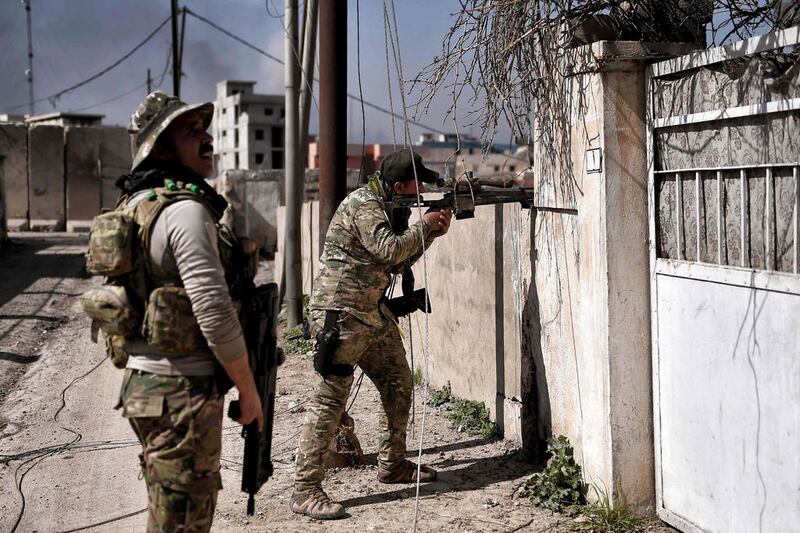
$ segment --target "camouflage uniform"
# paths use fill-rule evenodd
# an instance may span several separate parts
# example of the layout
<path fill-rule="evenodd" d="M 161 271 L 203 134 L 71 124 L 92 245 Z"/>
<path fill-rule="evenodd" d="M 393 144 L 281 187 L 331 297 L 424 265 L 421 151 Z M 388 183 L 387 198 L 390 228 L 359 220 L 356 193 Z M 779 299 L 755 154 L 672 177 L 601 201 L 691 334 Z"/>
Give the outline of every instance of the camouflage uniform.
<path fill-rule="evenodd" d="M 211 528 L 218 492 L 221 488 L 220 466 L 223 396 L 217 388 L 213 367 L 215 359 L 223 362 L 245 350 L 241 331 L 235 330 L 225 345 L 225 359 L 221 355 L 220 342 L 211 350 L 211 339 L 199 329 L 193 302 L 189 305 L 188 287 L 184 284 L 189 268 L 184 255 L 184 263 L 180 266 L 176 249 L 166 249 L 175 264 L 175 272 L 168 272 L 152 256 L 150 237 L 156 222 L 157 213 L 144 221 L 137 234 L 136 253 L 147 256 L 123 282 L 128 291 L 138 295 L 143 286 L 146 292 L 138 298 L 151 303 L 152 290 L 166 288 L 166 292 L 183 291 L 183 299 L 172 298 L 152 307 L 169 312 L 167 322 L 146 318 L 143 333 L 165 333 L 160 346 L 153 359 L 155 365 L 163 358 L 172 364 L 169 372 L 157 372 L 138 367 L 131 348 L 140 338 L 126 338 L 123 348 L 111 338 L 110 346 L 121 364 L 129 353 L 118 406 L 129 421 L 142 446 L 139 458 L 148 493 L 148 532 L 206 532 Z M 129 131 L 133 136 L 134 156 L 130 179 L 149 176 L 156 166 L 144 165 L 158 138 L 175 118 L 189 112 L 198 113 L 203 119 L 205 129 L 209 126 L 213 111 L 212 103 L 188 105 L 157 90 L 148 96 L 133 114 Z M 166 169 L 171 179 L 128 189 L 125 181 L 117 181 L 130 202 L 140 190 L 144 198 L 139 205 L 157 202 L 165 211 L 196 201 L 205 206 L 208 221 L 201 221 L 201 226 L 217 222 L 224 205 L 198 176 L 182 175 L 184 167 Z M 219 243 L 207 262 L 190 265 L 195 271 L 214 272 L 217 262 L 221 263 L 226 278 L 235 279 L 244 264 L 233 251 L 238 244 L 227 234 L 222 227 L 216 225 Z M 200 359 L 211 361 L 208 365 L 199 365 L 195 352 L 185 353 L 181 347 L 169 345 L 179 337 L 170 338 L 169 332 L 186 333 L 203 344 Z M 235 313 L 229 294 L 225 293 L 226 305 L 214 305 L 215 309 L 226 306 Z M 180 194 L 183 201 L 168 205 L 170 194 Z M 195 358 L 183 367 L 178 363 L 181 357 L 185 360 Z M 148 347 L 152 339 L 142 339 Z M 190 365 L 196 365 L 195 371 L 189 371 Z"/>
<path fill-rule="evenodd" d="M 120 395 L 123 416 L 127 418 L 142 445 L 142 452 L 139 457 L 148 492 L 148 532 L 206 532 L 211 526 L 218 492 L 221 488 L 220 466 L 223 396 L 217 392 L 213 376 L 163 376 L 127 369 L 125 374 Z"/>
<path fill-rule="evenodd" d="M 398 273 L 421 256 L 429 230 L 421 220 L 401 234 L 396 234 L 389 223 L 377 192 L 366 186 L 353 192 L 341 203 L 333 217 L 327 233 L 320 269 L 309 305 L 309 319 L 312 339 L 323 326 L 327 309 L 339 311 L 340 343 L 333 357 L 333 364 L 358 365 L 374 383 L 380 394 L 383 410 L 380 420 L 379 467 L 390 470 L 403 461 L 405 454 L 406 429 L 411 400 L 412 380 L 395 317 L 379 302 L 390 282 L 390 274 Z M 299 443 L 294 488 L 299 493 L 319 487 L 324 477 L 323 454 L 333 436 L 344 409 L 354 377 L 331 375 L 317 382 L 312 406 L 307 413 Z"/>

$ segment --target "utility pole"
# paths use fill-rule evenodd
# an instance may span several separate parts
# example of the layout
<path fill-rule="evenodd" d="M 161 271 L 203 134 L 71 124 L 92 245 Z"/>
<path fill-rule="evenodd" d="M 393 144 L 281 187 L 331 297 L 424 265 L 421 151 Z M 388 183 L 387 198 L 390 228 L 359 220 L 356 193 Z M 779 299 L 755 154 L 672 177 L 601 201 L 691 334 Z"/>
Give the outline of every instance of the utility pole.
<path fill-rule="evenodd" d="M 152 91 L 152 85 L 151 70 L 149 67 L 147 70 L 147 94 L 149 95 Z"/>
<path fill-rule="evenodd" d="M 285 219 L 284 259 L 287 313 L 287 326 L 292 327 L 302 323 L 302 272 L 301 239 L 301 212 L 303 189 L 302 175 L 299 171 L 298 143 L 299 139 L 298 90 L 300 71 L 297 55 L 298 43 L 298 0 L 285 0 L 285 18 L 286 34 L 284 59 L 285 65 L 285 195 L 286 202 Z"/>
<path fill-rule="evenodd" d="M 308 0 L 304 3 L 305 9 L 304 34 L 303 32 L 304 41 L 302 49 L 302 64 L 300 95 L 300 128 L 299 151 L 300 156 L 305 163 L 301 164 L 301 169 L 306 169 L 308 160 L 308 141 L 310 114 L 312 101 L 313 75 L 316 51 L 318 0 Z"/>
<path fill-rule="evenodd" d="M 29 110 L 30 116 L 34 116 L 35 112 L 33 76 L 33 58 L 32 35 L 31 10 L 31 0 L 22 0 L 26 10 L 27 28 L 28 63 L 28 67 L 25 73 L 28 82 L 29 102 Z"/>
<path fill-rule="evenodd" d="M 319 188 L 319 236 L 321 253 L 329 224 L 336 209 L 346 195 L 347 156 L 347 0 L 320 0 L 319 10 L 320 58 L 320 123 L 319 146 L 320 169 Z"/>
<path fill-rule="evenodd" d="M 176 97 L 180 98 L 180 92 L 181 70 L 179 51 L 178 24 L 178 0 L 171 0 L 171 20 L 172 42 L 172 64 L 173 86 L 173 92 Z"/>

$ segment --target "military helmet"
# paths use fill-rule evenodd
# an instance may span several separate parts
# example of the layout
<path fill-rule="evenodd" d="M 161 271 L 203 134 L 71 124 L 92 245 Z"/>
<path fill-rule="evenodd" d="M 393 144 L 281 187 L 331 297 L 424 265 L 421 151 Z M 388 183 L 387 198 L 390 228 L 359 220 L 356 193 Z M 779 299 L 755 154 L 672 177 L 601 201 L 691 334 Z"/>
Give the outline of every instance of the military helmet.
<path fill-rule="evenodd" d="M 132 152 L 133 158 L 131 171 L 135 170 L 150 154 L 160 134 L 164 132 L 173 120 L 186 113 L 194 111 L 202 114 L 205 128 L 209 127 L 214 111 L 214 104 L 209 102 L 194 104 L 188 104 L 175 97 L 158 90 L 149 94 L 136 109 L 132 115 L 128 130 L 132 138 Z"/>

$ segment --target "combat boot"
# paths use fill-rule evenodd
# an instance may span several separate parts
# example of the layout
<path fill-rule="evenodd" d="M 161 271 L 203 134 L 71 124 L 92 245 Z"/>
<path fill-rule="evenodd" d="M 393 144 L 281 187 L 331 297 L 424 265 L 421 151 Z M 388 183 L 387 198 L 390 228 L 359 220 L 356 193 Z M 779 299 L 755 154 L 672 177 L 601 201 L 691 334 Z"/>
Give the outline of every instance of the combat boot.
<path fill-rule="evenodd" d="M 320 488 L 316 488 L 302 492 L 296 492 L 291 496 L 290 507 L 294 513 L 306 515 L 312 518 L 322 520 L 327 520 L 340 518 L 345 515 L 345 509 L 341 504 L 331 501 L 325 492 Z"/>
<path fill-rule="evenodd" d="M 413 483 L 417 482 L 418 465 L 411 461 L 405 459 L 391 469 L 379 465 L 378 470 L 378 480 L 383 483 L 391 484 L 400 483 Z M 436 480 L 437 476 L 436 470 L 423 464 L 419 469 L 420 482 L 431 482 Z"/>

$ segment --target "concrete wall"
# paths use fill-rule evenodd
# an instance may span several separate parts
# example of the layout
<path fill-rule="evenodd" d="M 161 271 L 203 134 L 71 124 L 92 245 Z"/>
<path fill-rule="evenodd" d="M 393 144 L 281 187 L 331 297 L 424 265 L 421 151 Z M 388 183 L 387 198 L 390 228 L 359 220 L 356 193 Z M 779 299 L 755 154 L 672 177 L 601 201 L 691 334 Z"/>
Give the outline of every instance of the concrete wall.
<path fill-rule="evenodd" d="M 0 156 L 4 157 L 5 179 L 5 192 L 7 219 L 10 230 L 24 230 L 28 228 L 28 213 L 29 209 L 28 192 L 28 157 L 27 126 L 23 124 L 0 124 Z"/>
<path fill-rule="evenodd" d="M 89 231 L 92 218 L 100 212 L 102 196 L 102 182 L 100 176 L 100 147 L 102 136 L 102 130 L 92 127 L 66 127 L 65 134 L 66 217 L 66 225 L 67 231 Z"/>
<path fill-rule="evenodd" d="M 228 170 L 214 180 L 215 189 L 225 197 L 231 208 L 228 214 L 233 216 L 225 222 L 235 227 L 236 235 L 254 240 L 264 252 L 274 253 L 277 247 L 277 212 L 279 201 L 279 191 L 282 181 L 282 173 L 241 170 Z"/>
<path fill-rule="evenodd" d="M 301 217 L 302 290 L 303 294 L 311 295 L 315 278 L 319 270 L 318 260 L 319 256 L 319 241 L 318 237 L 319 215 L 319 201 L 306 201 L 302 206 Z M 282 283 L 283 267 L 283 248 L 279 244 L 275 257 L 275 282 Z M 277 210 L 277 228 L 279 243 L 283 240 L 285 232 L 285 206 L 279 206 Z"/>
<path fill-rule="evenodd" d="M 65 230 L 65 214 L 64 143 L 64 128 L 60 126 L 44 125 L 30 125 L 28 139 L 29 155 L 28 159 L 29 193 L 30 206 L 29 211 L 30 229 L 35 230 Z"/>
<path fill-rule="evenodd" d="M 427 282 L 433 312 L 429 315 L 415 313 L 409 322 L 404 320 L 404 328 L 411 331 L 415 355 L 415 366 L 424 370 L 427 358 L 429 374 L 426 379 L 435 387 L 441 387 L 449 382 L 455 395 L 484 402 L 507 439 L 522 442 L 528 439 L 525 432 L 530 423 L 533 405 L 528 395 L 530 374 L 524 370 L 531 367 L 528 352 L 524 355 L 527 292 L 531 277 L 530 261 L 531 251 L 531 212 L 516 205 L 478 207 L 474 219 L 454 221 L 447 236 L 436 241 L 425 256 L 414 267 L 417 288 L 424 286 L 427 266 Z M 429 333 L 426 339 L 426 320 Z"/>
<path fill-rule="evenodd" d="M 0 129 L 0 157 L 4 157 L 6 181 L 5 190 L 6 206 L 9 229 L 15 231 L 30 229 L 50 230 L 65 229 L 69 231 L 88 230 L 92 218 L 104 208 L 114 208 L 120 191 L 113 184 L 119 176 L 130 171 L 131 155 L 129 135 L 125 128 L 112 126 L 90 127 L 12 124 L 1 124 Z"/>
<path fill-rule="evenodd" d="M 125 128 L 121 127 L 108 126 L 99 128 L 102 133 L 99 151 L 100 157 L 100 165 L 99 169 L 101 182 L 101 207 L 110 209 L 115 207 L 120 192 L 114 183 L 121 175 L 129 173 L 132 159 L 130 135 Z"/>

